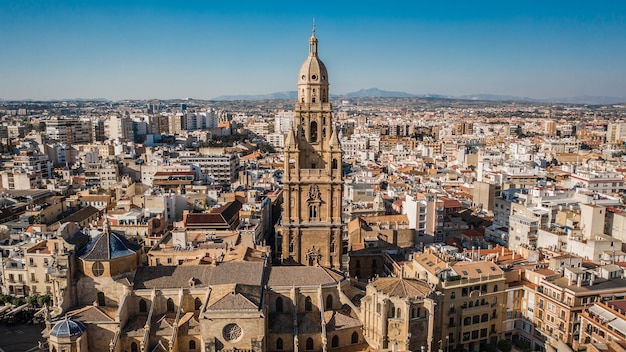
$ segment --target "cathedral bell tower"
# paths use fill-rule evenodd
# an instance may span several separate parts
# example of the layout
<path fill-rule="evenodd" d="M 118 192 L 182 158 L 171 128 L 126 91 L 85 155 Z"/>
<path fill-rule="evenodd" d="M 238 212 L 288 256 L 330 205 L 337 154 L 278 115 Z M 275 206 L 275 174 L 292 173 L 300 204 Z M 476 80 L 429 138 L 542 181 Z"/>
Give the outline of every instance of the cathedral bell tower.
<path fill-rule="evenodd" d="M 277 252 L 285 264 L 296 263 L 307 265 L 318 265 L 340 269 L 341 257 L 342 207 L 342 152 L 332 119 L 332 107 L 329 101 L 329 80 L 327 69 L 318 56 L 318 41 L 314 29 L 309 41 L 309 55 L 301 67 L 298 77 L 298 99 L 295 105 L 295 123 L 286 137 L 284 155 L 283 195 L 284 199 L 281 223 L 277 227 Z"/>

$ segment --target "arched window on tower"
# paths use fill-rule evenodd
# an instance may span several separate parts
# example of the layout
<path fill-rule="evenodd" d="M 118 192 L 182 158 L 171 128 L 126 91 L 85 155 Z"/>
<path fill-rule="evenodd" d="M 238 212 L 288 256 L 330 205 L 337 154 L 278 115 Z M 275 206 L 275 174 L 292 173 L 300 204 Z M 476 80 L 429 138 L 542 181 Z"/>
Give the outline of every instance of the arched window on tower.
<path fill-rule="evenodd" d="M 332 169 L 336 169 L 338 168 L 338 164 L 337 159 L 332 159 Z"/>
<path fill-rule="evenodd" d="M 131 352 L 138 352 L 138 344 L 136 342 L 132 342 L 131 345 Z"/>
<path fill-rule="evenodd" d="M 195 298 L 194 303 L 194 309 L 199 311 L 202 306 L 202 300 L 201 302 L 200 298 Z"/>
<path fill-rule="evenodd" d="M 307 296 L 305 299 L 305 311 L 312 311 L 312 300 L 310 296 Z"/>
<path fill-rule="evenodd" d="M 326 299 L 326 305 L 325 309 L 328 310 L 332 310 L 333 308 L 333 299 L 332 295 L 329 294 Z"/>
<path fill-rule="evenodd" d="M 141 299 L 139 303 L 139 310 L 142 314 L 143 313 L 147 312 L 147 304 L 145 300 L 143 299 Z"/>
<path fill-rule="evenodd" d="M 313 142 L 317 142 L 318 136 L 318 126 L 316 121 L 312 121 L 310 125 L 310 141 Z"/>
<path fill-rule="evenodd" d="M 358 334 L 357 332 L 353 332 L 352 336 L 351 337 L 351 343 L 354 344 L 358 343 Z"/>
<path fill-rule="evenodd" d="M 283 348 L 283 342 L 282 338 L 278 338 L 276 341 L 276 349 L 278 350 L 282 350 Z"/>
<path fill-rule="evenodd" d="M 166 306 L 167 308 L 167 312 L 172 313 L 175 311 L 175 307 L 172 298 L 169 298 L 167 301 Z"/>
<path fill-rule="evenodd" d="M 334 348 L 338 347 L 339 345 L 339 337 L 336 335 L 334 335 L 331 342 L 331 346 Z"/>
<path fill-rule="evenodd" d="M 283 312 L 283 301 L 281 297 L 278 297 L 275 302 L 276 309 L 274 310 L 277 312 Z"/>
<path fill-rule="evenodd" d="M 306 350 L 313 350 L 314 348 L 314 342 L 312 338 L 310 336 L 306 341 Z"/>

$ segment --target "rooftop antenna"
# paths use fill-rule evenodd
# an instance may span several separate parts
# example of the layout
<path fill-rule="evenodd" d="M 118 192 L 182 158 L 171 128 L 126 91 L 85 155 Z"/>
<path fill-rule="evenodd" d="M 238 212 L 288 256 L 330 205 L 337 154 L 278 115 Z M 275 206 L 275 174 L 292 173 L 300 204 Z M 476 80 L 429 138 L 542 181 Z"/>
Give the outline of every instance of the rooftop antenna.
<path fill-rule="evenodd" d="M 313 18 L 312 30 L 312 34 L 315 35 L 315 19 Z"/>

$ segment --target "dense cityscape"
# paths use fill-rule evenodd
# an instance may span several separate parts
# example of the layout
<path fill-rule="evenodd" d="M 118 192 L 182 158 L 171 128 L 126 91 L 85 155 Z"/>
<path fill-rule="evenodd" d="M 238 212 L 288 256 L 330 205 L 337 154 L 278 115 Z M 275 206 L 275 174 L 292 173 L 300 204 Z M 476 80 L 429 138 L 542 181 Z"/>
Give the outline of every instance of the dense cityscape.
<path fill-rule="evenodd" d="M 308 55 L 297 76 L 297 90 L 288 99 L 254 100 L 121 100 L 0 101 L 1 196 L 0 201 L 0 320 L 9 327 L 33 323 L 42 334 L 31 341 L 28 351 L 214 351 L 505 351 L 626 351 L 626 104 L 594 105 L 395 96 L 376 89 L 372 96 L 334 96 L 328 88 L 333 76 L 318 56 L 318 40 L 313 30 Z"/>

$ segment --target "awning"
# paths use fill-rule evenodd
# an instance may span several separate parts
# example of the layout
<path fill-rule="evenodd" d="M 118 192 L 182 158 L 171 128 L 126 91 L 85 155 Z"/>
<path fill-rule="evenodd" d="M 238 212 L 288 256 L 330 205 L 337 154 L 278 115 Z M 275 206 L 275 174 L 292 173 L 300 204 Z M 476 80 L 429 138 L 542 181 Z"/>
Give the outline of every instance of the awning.
<path fill-rule="evenodd" d="M 606 322 L 607 321 L 611 321 L 617 318 L 616 317 L 616 316 L 596 305 L 592 305 L 588 310 L 592 313 L 598 316 Z"/>
<path fill-rule="evenodd" d="M 613 328 L 615 330 L 620 332 L 625 335 L 626 335 L 626 321 L 622 319 L 616 319 L 608 323 L 609 327 Z"/>

